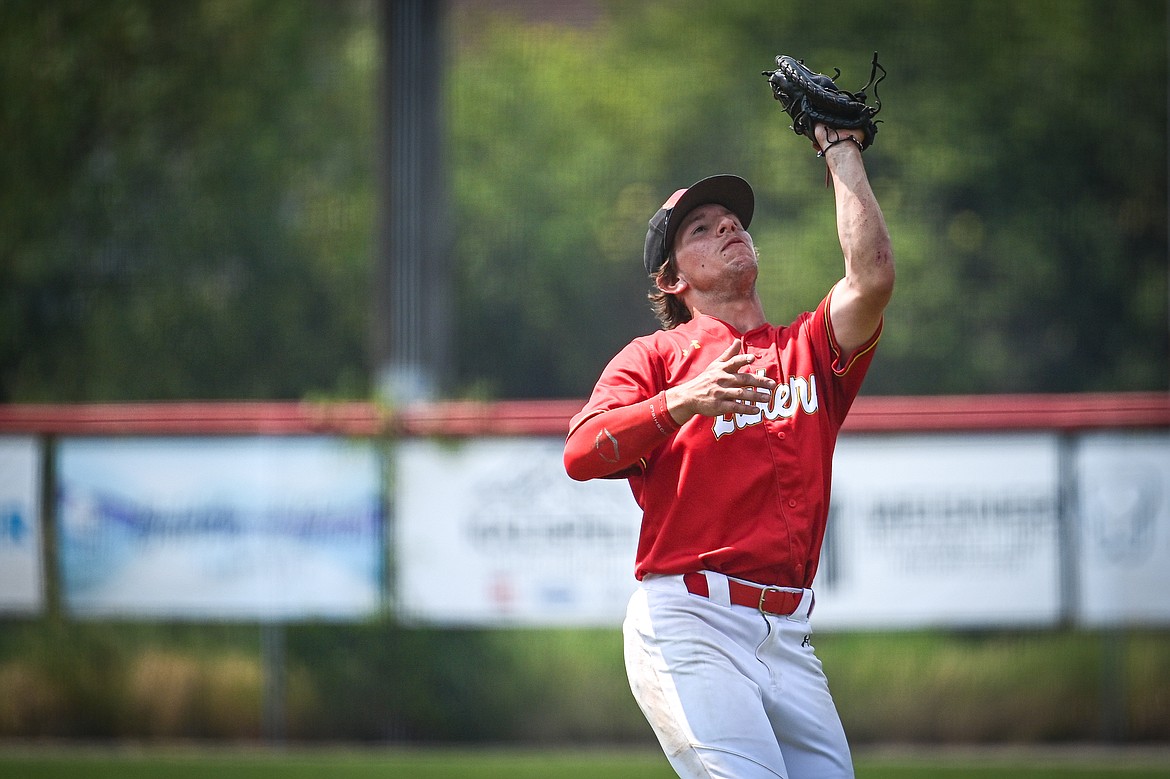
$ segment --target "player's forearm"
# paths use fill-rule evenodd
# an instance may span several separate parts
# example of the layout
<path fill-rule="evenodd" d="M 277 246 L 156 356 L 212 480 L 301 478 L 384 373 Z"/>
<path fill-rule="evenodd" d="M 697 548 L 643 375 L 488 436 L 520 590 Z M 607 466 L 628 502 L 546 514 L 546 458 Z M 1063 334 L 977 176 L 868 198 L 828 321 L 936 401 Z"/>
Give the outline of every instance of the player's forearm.
<path fill-rule="evenodd" d="M 825 155 L 832 178 L 836 203 L 838 233 L 845 260 L 845 277 L 852 288 L 861 296 L 873 298 L 875 305 L 884 307 L 891 295 L 894 281 L 894 267 L 892 246 L 886 222 L 866 174 L 860 149 L 852 143 L 844 143 L 829 149 Z"/>
<path fill-rule="evenodd" d="M 569 433 L 564 450 L 564 464 L 569 477 L 579 481 L 610 476 L 636 465 L 680 428 L 667 410 L 665 395 L 661 392 L 653 398 L 625 407 L 608 410 L 587 419 Z"/>

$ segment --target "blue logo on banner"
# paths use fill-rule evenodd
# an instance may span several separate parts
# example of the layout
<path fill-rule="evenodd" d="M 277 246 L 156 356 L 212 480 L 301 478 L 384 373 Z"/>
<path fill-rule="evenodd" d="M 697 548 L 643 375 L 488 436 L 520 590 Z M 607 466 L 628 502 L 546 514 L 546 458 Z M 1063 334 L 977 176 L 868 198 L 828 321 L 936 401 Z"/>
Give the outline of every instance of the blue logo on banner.
<path fill-rule="evenodd" d="M 18 506 L 0 508 L 0 541 L 9 542 L 15 545 L 20 544 L 28 533 L 28 524 L 24 519 Z"/>

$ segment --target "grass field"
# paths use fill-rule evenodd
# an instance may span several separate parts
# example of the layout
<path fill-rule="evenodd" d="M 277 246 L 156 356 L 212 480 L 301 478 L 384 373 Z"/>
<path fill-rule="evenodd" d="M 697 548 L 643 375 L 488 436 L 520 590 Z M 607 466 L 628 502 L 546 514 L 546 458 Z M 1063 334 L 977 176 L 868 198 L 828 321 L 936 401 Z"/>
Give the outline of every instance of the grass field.
<path fill-rule="evenodd" d="M 154 779 L 192 779 L 213 776 L 219 779 L 305 779 L 327 776 L 331 779 L 383 779 L 390 777 L 429 779 L 667 779 L 675 776 L 659 753 L 645 750 L 410 749 L 301 749 L 80 747 L 74 746 L 0 747 L 0 779 Z M 1071 749 L 1012 749 L 860 750 L 856 762 L 858 779 L 1054 779 L 1058 777 L 1149 779 L 1170 777 L 1170 749 Z"/>

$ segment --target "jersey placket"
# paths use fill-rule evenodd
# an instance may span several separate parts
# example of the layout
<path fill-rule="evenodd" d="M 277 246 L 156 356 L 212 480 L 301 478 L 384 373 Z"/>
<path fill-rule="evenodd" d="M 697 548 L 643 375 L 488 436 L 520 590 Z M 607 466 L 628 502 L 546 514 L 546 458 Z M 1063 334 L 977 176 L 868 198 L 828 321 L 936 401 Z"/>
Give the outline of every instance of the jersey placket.
<path fill-rule="evenodd" d="M 774 392 L 771 401 L 762 410 L 761 430 L 767 448 L 772 469 L 772 486 L 776 508 L 776 515 L 783 524 L 783 534 L 788 546 L 783 557 L 795 567 L 796 576 L 803 577 L 803 569 L 797 557 L 793 535 L 793 524 L 789 514 L 790 509 L 795 508 L 795 500 L 785 497 L 782 481 L 782 469 L 789 458 L 785 458 L 782 441 L 786 439 L 790 425 L 784 417 L 767 413 L 778 400 Z M 764 376 L 774 379 L 778 385 L 787 380 L 776 339 L 772 338 L 766 343 L 756 343 L 746 344 L 756 358 L 753 367 L 758 374 L 762 369 Z M 761 334 L 757 334 L 754 341 L 762 340 Z M 799 583 L 783 582 L 787 585 L 795 585 Z"/>

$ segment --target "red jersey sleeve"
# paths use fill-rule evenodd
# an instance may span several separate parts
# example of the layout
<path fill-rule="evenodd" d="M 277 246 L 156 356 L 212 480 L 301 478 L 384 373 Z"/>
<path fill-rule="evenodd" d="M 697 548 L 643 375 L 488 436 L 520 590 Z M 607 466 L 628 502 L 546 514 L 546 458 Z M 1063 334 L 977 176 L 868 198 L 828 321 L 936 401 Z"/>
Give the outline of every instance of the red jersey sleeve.
<path fill-rule="evenodd" d="M 876 346 L 880 338 L 884 322 L 880 324 L 868 341 L 850 354 L 843 354 L 834 335 L 830 314 L 832 290 L 818 306 L 812 317 L 806 321 L 806 326 L 811 328 L 810 334 L 818 370 L 821 374 L 831 375 L 834 380 L 825 384 L 828 388 L 825 400 L 830 411 L 838 426 L 842 424 L 852 404 L 860 389 L 874 356 Z"/>
<path fill-rule="evenodd" d="M 615 356 L 603 373 L 585 407 L 571 419 L 564 454 L 564 464 L 569 477 L 578 480 L 624 477 L 644 465 L 645 457 L 680 429 L 666 408 L 661 366 L 657 366 L 644 344 L 634 341 Z"/>

